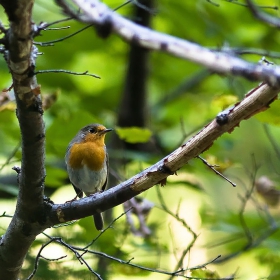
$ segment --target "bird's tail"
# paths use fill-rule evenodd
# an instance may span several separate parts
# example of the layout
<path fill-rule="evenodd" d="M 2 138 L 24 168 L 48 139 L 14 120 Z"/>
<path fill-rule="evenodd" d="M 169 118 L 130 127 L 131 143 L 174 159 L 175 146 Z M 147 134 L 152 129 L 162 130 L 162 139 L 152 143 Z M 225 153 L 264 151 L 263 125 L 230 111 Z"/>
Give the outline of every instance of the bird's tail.
<path fill-rule="evenodd" d="M 103 218 L 101 213 L 97 213 L 99 214 L 94 214 L 93 217 L 96 229 L 98 230 L 102 230 L 103 228 Z"/>

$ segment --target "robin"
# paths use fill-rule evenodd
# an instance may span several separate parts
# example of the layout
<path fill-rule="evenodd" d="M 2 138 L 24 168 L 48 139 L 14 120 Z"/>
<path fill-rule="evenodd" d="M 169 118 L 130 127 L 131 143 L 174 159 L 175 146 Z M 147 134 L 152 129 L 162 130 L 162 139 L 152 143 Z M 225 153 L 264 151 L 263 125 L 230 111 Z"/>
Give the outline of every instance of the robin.
<path fill-rule="evenodd" d="M 108 179 L 108 156 L 104 140 L 105 140 L 105 135 L 113 129 L 108 129 L 104 126 L 100 124 L 91 124 L 82 128 L 72 140 L 69 144 L 65 156 L 65 160 L 69 177 L 70 180 L 78 197 L 82 198 L 84 192 L 86 196 L 88 196 L 104 190 L 106 187 Z M 103 219 L 101 213 L 93 215 L 95 226 L 97 230 L 103 230 Z"/>

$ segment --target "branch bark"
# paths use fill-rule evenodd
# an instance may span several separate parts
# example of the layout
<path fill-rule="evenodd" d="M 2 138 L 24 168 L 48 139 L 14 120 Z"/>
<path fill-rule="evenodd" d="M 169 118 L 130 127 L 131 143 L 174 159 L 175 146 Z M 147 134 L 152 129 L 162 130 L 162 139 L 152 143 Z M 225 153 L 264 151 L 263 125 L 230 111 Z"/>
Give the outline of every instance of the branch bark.
<path fill-rule="evenodd" d="M 42 229 L 40 222 L 43 222 L 43 185 L 45 176 L 44 161 L 44 126 L 42 116 L 43 113 L 39 96 L 39 89 L 34 72 L 36 55 L 37 49 L 32 46 L 32 37 L 34 26 L 31 19 L 33 0 L 13 1 L 0 1 L 6 12 L 10 21 L 10 26 L 1 41 L 4 45 L 5 50 L 4 55 L 12 76 L 14 90 L 17 106 L 17 115 L 20 126 L 22 141 L 22 156 L 21 169 L 17 169 L 18 173 L 19 192 L 15 214 L 6 232 L 2 237 L 0 242 L 0 265 L 1 279 L 17 280 L 24 259 L 29 248 L 37 235 Z"/>
<path fill-rule="evenodd" d="M 239 126 L 240 122 L 249 118 L 255 114 L 268 108 L 270 103 L 276 99 L 279 89 L 273 88 L 264 83 L 247 93 L 244 99 L 236 104 L 229 110 L 223 114 L 223 121 L 215 119 L 204 127 L 203 129 L 173 152 L 158 162 L 154 165 L 150 167 L 126 181 L 102 193 L 65 204 L 60 204 L 52 205 L 49 214 L 49 218 L 46 224 L 48 227 L 58 223 L 62 223 L 87 216 L 97 212 L 101 212 L 118 205 L 147 190 L 157 184 L 164 184 L 167 177 L 173 174 L 190 160 L 196 157 L 211 147 L 211 146 L 216 139 L 226 132 L 232 132 L 235 127 Z"/>
<path fill-rule="evenodd" d="M 109 36 L 112 31 L 128 42 L 153 50 L 166 52 L 181 58 L 186 59 L 204 66 L 213 71 L 222 74 L 240 76 L 252 80 L 264 81 L 271 86 L 280 87 L 280 66 L 271 67 L 266 65 L 250 63 L 238 58 L 233 55 L 228 48 L 224 51 L 213 51 L 194 43 L 152 30 L 148 28 L 140 26 L 124 18 L 111 10 L 104 4 L 97 0 L 72 0 L 79 7 L 79 13 L 70 8 L 70 5 L 64 0 L 55 0 L 63 9 L 65 13 L 81 21 L 95 25 L 97 31 L 100 36 L 105 37 Z"/>

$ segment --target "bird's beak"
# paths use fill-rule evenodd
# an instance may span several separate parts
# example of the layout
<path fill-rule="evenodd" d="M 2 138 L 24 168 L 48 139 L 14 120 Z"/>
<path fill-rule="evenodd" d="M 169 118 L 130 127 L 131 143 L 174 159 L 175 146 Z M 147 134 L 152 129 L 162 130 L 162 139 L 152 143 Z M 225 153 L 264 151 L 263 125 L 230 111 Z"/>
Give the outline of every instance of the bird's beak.
<path fill-rule="evenodd" d="M 110 129 L 105 129 L 100 132 L 100 135 L 106 134 L 107 133 L 113 130 L 114 129 L 108 128 Z"/>

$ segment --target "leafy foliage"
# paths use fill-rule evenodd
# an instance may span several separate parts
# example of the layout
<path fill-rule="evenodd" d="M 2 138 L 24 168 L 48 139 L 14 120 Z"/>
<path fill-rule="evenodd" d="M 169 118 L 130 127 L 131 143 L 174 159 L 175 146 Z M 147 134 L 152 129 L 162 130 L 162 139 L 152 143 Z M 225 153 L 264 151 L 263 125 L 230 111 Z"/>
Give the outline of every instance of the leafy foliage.
<path fill-rule="evenodd" d="M 89 248 L 128 261 L 133 258 L 133 262 L 149 267 L 158 267 L 174 271 L 183 252 L 193 240 L 190 232 L 180 221 L 181 217 L 199 236 L 198 241 L 204 244 L 222 244 L 211 251 L 207 246 L 201 251 L 200 245 L 195 242 L 190 252 L 190 265 L 187 253 L 180 267 L 186 267 L 204 263 L 220 254 L 226 255 L 241 249 L 248 240 L 240 220 L 241 201 L 237 197 L 245 197 L 253 181 L 251 174 L 258 171 L 257 175 L 266 174 L 279 182 L 277 167 L 279 161 L 262 127 L 262 122 L 270 124 L 273 137 L 279 139 L 279 101 L 272 103 L 271 108 L 243 124 L 230 135 L 226 135 L 217 141 L 205 154 L 224 168 L 219 170 L 238 184 L 235 189 L 196 160 L 178 172 L 178 183 L 173 178 L 162 191 L 165 202 L 177 217 L 170 217 L 163 208 L 154 189 L 142 196 L 156 204 L 147 218 L 147 223 L 152 232 L 148 238 L 133 237 L 122 217 Z M 69 184 L 64 164 L 64 156 L 67 145 L 80 128 L 89 123 L 98 122 L 115 128 L 119 105 L 121 101 L 128 61 L 129 46 L 114 35 L 102 41 L 91 26 L 77 35 L 48 47 L 37 45 L 42 54 L 37 61 L 37 69 L 63 69 L 80 72 L 87 71 L 99 75 L 101 79 L 91 77 L 52 73 L 38 75 L 43 98 L 48 94 L 57 93 L 57 101 L 45 112 L 46 132 L 46 193 L 56 202 L 63 202 L 74 197 L 74 192 Z M 248 90 L 257 84 L 240 78 L 223 77 L 211 72 L 187 90 L 175 91 L 180 85 L 190 82 L 193 76 L 203 70 L 200 66 L 160 53 L 151 53 L 149 60 L 147 128 L 117 128 L 118 137 L 130 143 L 148 142 L 152 133 L 158 140 L 162 152 L 145 157 L 137 152 L 131 153 L 122 150 L 112 151 L 109 159 L 128 153 L 130 162 L 116 170 L 122 178 L 126 178 L 159 159 L 175 148 L 215 117 L 217 113 L 241 99 Z M 152 28 L 216 49 L 224 47 L 263 49 L 267 51 L 277 51 L 279 47 L 278 31 L 254 19 L 247 8 L 239 5 L 240 1 L 205 0 L 191 1 L 163 1 L 156 3 L 156 14 L 153 18 Z M 226 263 L 221 267 L 212 265 L 210 269 L 193 271 L 191 276 L 209 279 L 231 275 L 239 266 L 241 279 L 253 279 L 266 276 L 276 280 L 279 275 L 279 233 L 277 232 L 247 254 L 244 262 L 230 263 Z M 70 251 L 61 252 L 55 248 L 53 252 L 66 253 L 68 259 L 50 262 L 41 259 L 36 279 L 92 279 L 86 267 L 80 265 Z M 13 101 L 0 107 L 0 158 L 3 165 L 19 143 L 20 136 Z M 50 235 L 61 236 L 70 244 L 82 246 L 90 242 L 97 235 L 90 216 L 69 226 L 51 230 Z M 253 192 L 253 203 L 249 197 L 243 214 L 253 236 L 259 236 L 272 227 L 271 220 L 265 217 L 266 211 Z M 20 163 L 20 149 L 18 149 L 11 160 L 0 173 L 1 212 L 16 197 L 16 176 L 9 168 Z M 153 273 L 114 262 L 106 273 L 110 279 L 138 279 L 143 276 L 149 279 L 156 279 Z M 63 18 L 61 11 L 51 2 L 35 1 L 34 21 L 38 23 L 43 20 L 50 22 Z M 37 37 L 38 42 L 47 42 L 70 35 L 84 26 L 73 20 L 55 25 L 59 27 L 70 25 L 69 29 L 53 31 L 42 31 L 43 36 Z M 30 275 L 39 247 L 49 238 L 39 237 L 25 263 L 23 277 Z M 11 86 L 11 80 L 3 58 L 0 68 L 1 77 L 0 84 L 3 90 Z M 93 267 L 102 273 L 102 257 L 95 255 L 86 255 Z M 131 17 L 132 3 L 121 8 L 118 12 Z M 253 258 L 255 267 L 262 264 L 263 270 L 245 269 L 244 263 L 251 263 Z M 243 57 L 255 63 L 261 59 L 262 55 L 252 54 Z M 123 212 L 122 206 L 112 210 L 115 218 Z M 274 6 L 278 1 L 257 1 L 256 3 Z M 108 0 L 107 4 L 115 8 L 123 2 Z M 268 214 L 273 217 L 279 215 L 279 207 Z M 268 13 L 277 15 L 276 11 L 267 8 Z M 270 58 L 275 64 L 279 63 L 279 58 Z M 251 157 L 252 153 L 255 158 L 255 163 Z M 1 10 L 1 19 L 5 18 Z M 215 1 L 219 6 L 210 3 Z"/>

